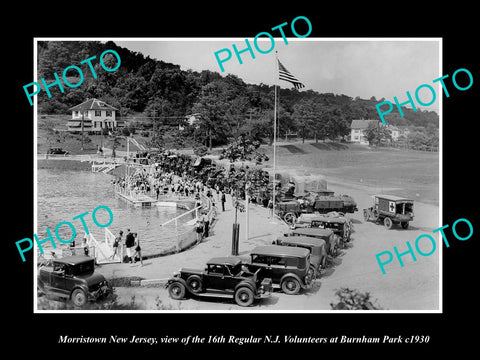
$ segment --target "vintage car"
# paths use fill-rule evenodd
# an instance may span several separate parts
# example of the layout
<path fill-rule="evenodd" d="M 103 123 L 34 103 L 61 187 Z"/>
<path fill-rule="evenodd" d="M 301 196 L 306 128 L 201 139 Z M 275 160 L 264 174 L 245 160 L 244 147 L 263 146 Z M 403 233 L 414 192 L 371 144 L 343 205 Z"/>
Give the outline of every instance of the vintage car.
<path fill-rule="evenodd" d="M 343 216 L 338 216 L 326 214 L 325 215 L 309 214 L 301 215 L 297 220 L 292 226 L 293 229 L 298 228 L 316 228 L 331 229 L 335 234 L 339 236 L 342 243 L 342 245 L 347 242 L 350 241 L 350 237 L 352 229 L 352 225 L 350 220 Z"/>
<path fill-rule="evenodd" d="M 82 255 L 70 256 L 53 260 L 50 265 L 42 266 L 39 269 L 37 284 L 39 292 L 71 300 L 75 306 L 82 307 L 89 301 L 95 301 L 112 293 L 112 288 L 106 280 L 104 276 L 94 271 L 94 258 Z"/>
<path fill-rule="evenodd" d="M 410 199 L 391 195 L 372 195 L 373 202 L 373 206 L 363 210 L 365 222 L 366 221 L 372 220 L 376 222 L 382 222 L 387 229 L 391 229 L 393 224 L 400 224 L 403 229 L 407 229 L 410 221 L 412 221 L 414 216 L 413 209 L 414 201 Z"/>
<path fill-rule="evenodd" d="M 61 148 L 55 147 L 57 148 L 49 148 L 47 152 L 47 154 L 51 154 L 58 155 L 58 154 L 63 155 L 65 156 L 69 154 L 68 151 L 64 150 Z"/>
<path fill-rule="evenodd" d="M 335 195 L 334 191 L 323 189 L 325 190 L 317 190 L 311 193 L 305 197 L 312 205 L 314 211 L 324 214 L 329 212 L 336 211 L 347 213 L 353 213 L 358 210 L 357 205 L 353 198 L 351 196 L 343 194 Z"/>
<path fill-rule="evenodd" d="M 273 245 L 267 245 L 263 246 L 258 246 L 251 251 L 250 256 L 250 261 L 245 263 L 251 272 L 260 270 L 259 276 L 269 278 L 271 278 L 274 286 L 279 286 L 284 293 L 291 295 L 298 294 L 301 288 L 309 288 L 312 283 L 314 275 L 314 271 L 310 266 L 310 251 L 304 248 Z"/>
<path fill-rule="evenodd" d="M 276 245 L 298 247 L 308 249 L 310 252 L 310 266 L 314 273 L 313 278 L 319 277 L 321 273 L 321 270 L 326 268 L 328 255 L 326 249 L 326 242 L 322 239 L 315 238 L 311 237 L 301 236 L 281 236 L 276 239 L 272 244 Z"/>
<path fill-rule="evenodd" d="M 312 214 L 316 213 L 323 214 L 334 212 L 340 212 L 344 213 L 348 212 L 352 213 L 358 210 L 357 206 L 353 198 L 347 195 L 334 195 L 334 191 L 325 190 L 312 192 L 301 194 L 294 194 L 294 199 L 285 199 L 277 203 L 276 204 L 276 214 L 288 224 L 291 225 L 296 222 L 297 219 L 304 214 Z"/>
<path fill-rule="evenodd" d="M 283 201 L 277 202 L 275 208 L 275 213 L 288 224 L 292 225 L 300 215 L 304 212 L 311 212 L 311 209 L 307 208 L 306 202 L 295 200 Z"/>
<path fill-rule="evenodd" d="M 183 299 L 188 294 L 199 296 L 222 297 L 233 298 L 236 303 L 240 306 L 250 306 L 257 299 L 268 297 L 272 291 L 272 280 L 266 277 L 258 278 L 258 272 L 251 272 L 243 268 L 241 258 L 233 256 L 217 257 L 213 258 L 208 261 L 204 270 L 200 270 L 183 268 L 170 279 L 166 284 L 170 297 L 177 300 Z"/>
<path fill-rule="evenodd" d="M 335 258 L 338 254 L 338 250 L 341 245 L 339 236 L 335 235 L 333 231 L 329 229 L 315 228 L 298 228 L 293 230 L 287 235 L 294 236 L 307 236 L 325 240 L 327 244 L 327 253 Z"/>

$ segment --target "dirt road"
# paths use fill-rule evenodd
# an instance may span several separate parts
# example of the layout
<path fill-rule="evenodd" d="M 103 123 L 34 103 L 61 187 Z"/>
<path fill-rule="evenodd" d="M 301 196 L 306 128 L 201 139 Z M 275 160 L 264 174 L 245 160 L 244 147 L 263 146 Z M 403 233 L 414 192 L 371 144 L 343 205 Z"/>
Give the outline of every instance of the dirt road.
<path fill-rule="evenodd" d="M 189 311 L 242 311 L 246 310 L 261 311 L 300 311 L 331 310 L 330 303 L 339 301 L 335 296 L 335 290 L 346 287 L 371 294 L 372 298 L 377 300 L 377 305 L 386 310 L 438 310 L 440 305 L 439 300 L 439 260 L 442 249 L 436 234 L 437 248 L 432 255 L 425 257 L 416 254 L 416 262 L 408 254 L 402 257 L 404 264 L 402 268 L 396 258 L 389 264 L 385 266 L 386 274 L 383 275 L 375 257 L 377 253 L 388 250 L 392 252 L 395 245 L 400 253 L 407 250 L 406 240 L 414 246 L 415 240 L 421 234 L 432 234 L 432 230 L 440 226 L 438 207 L 415 202 L 415 219 L 407 230 L 395 226 L 389 231 L 381 225 L 364 221 L 362 209 L 371 203 L 370 195 L 381 191 L 378 189 L 359 186 L 344 185 L 330 181 L 329 188 L 337 193 L 345 193 L 353 196 L 359 206 L 359 211 L 351 215 L 354 225 L 352 240 L 335 260 L 333 266 L 307 291 L 295 296 L 291 296 L 275 291 L 270 298 L 259 301 L 253 306 L 246 309 L 238 306 L 232 301 L 221 299 L 189 299 L 178 301 L 170 299 L 166 290 L 162 287 L 125 287 L 116 289 L 119 304 L 134 304 L 137 310 L 155 310 L 159 309 Z M 177 254 L 161 260 L 154 259 L 148 260 L 142 270 L 135 271 L 136 275 L 143 274 L 145 278 L 152 278 L 156 272 L 160 276 L 168 276 L 170 270 L 176 270 L 183 266 L 203 268 L 203 264 L 211 257 L 221 255 L 228 255 L 230 241 L 229 226 L 217 226 L 214 236 L 196 247 L 182 254 Z M 285 228 L 266 219 L 266 209 L 253 206 L 251 221 L 252 232 L 248 241 L 243 240 L 242 234 L 240 243 L 242 254 L 247 254 L 254 246 L 270 242 L 275 233 L 282 233 Z M 130 266 L 122 263 L 115 272 L 118 276 L 129 272 Z M 161 274 L 154 271 L 155 260 L 163 263 Z M 431 245 L 427 243 L 419 243 L 425 254 L 431 249 Z M 228 217 L 223 214 L 223 220 L 228 222 Z M 385 193 L 389 189 L 381 189 Z"/>

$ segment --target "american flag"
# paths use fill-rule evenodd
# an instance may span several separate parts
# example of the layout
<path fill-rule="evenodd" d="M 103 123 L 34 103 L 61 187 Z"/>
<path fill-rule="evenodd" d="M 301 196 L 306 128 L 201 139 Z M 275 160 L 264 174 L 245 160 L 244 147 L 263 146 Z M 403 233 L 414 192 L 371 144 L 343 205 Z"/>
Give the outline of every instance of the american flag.
<path fill-rule="evenodd" d="M 306 86 L 302 83 L 290 73 L 280 61 L 278 59 L 279 71 L 279 80 L 283 80 L 292 83 L 296 90 L 297 89 L 303 88 Z"/>

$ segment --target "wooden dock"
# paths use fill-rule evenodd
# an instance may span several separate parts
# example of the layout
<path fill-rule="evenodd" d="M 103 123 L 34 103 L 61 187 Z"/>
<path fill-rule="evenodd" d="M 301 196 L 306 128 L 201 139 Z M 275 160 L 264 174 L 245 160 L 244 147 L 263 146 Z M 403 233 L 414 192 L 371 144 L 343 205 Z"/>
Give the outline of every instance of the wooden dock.
<path fill-rule="evenodd" d="M 134 205 L 134 206 L 145 207 L 150 207 L 157 204 L 157 200 L 145 194 L 141 194 L 141 193 L 133 195 L 124 193 L 125 192 L 120 192 L 116 191 L 115 193 L 128 202 Z"/>

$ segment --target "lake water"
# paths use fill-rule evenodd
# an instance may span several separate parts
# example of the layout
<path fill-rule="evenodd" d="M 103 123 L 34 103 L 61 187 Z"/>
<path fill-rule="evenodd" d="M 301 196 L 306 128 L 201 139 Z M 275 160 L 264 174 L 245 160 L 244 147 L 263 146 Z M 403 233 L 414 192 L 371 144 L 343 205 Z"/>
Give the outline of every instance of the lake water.
<path fill-rule="evenodd" d="M 130 228 L 132 232 L 137 232 L 141 242 L 143 255 L 154 254 L 171 247 L 176 241 L 172 227 L 161 228 L 160 225 L 166 221 L 186 211 L 175 207 L 166 207 L 154 206 L 150 208 L 135 207 L 115 195 L 111 181 L 113 177 L 107 174 L 87 171 L 56 169 L 37 169 L 37 229 L 36 233 L 41 240 L 47 237 L 46 228 L 50 229 L 53 236 L 57 224 L 64 221 L 72 222 L 77 232 L 75 240 L 78 247 L 85 232 L 80 219 L 72 220 L 72 218 L 86 212 L 90 213 L 83 217 L 90 232 L 99 240 L 104 239 L 104 229 L 96 226 L 92 218 L 92 213 L 95 208 L 101 205 L 109 206 L 113 214 L 113 221 L 108 228 L 116 236 L 119 230 L 123 230 L 125 239 L 126 229 Z M 109 214 L 104 210 L 98 210 L 96 217 L 99 224 L 106 224 L 109 220 Z M 60 236 L 66 240 L 71 238 L 72 232 L 67 225 L 62 225 L 59 229 Z M 44 242 L 44 249 L 51 248 L 50 243 Z M 192 217 L 188 215 L 181 221 L 189 221 Z M 55 238 L 57 246 L 61 243 Z M 183 232 L 180 225 L 178 232 Z"/>

